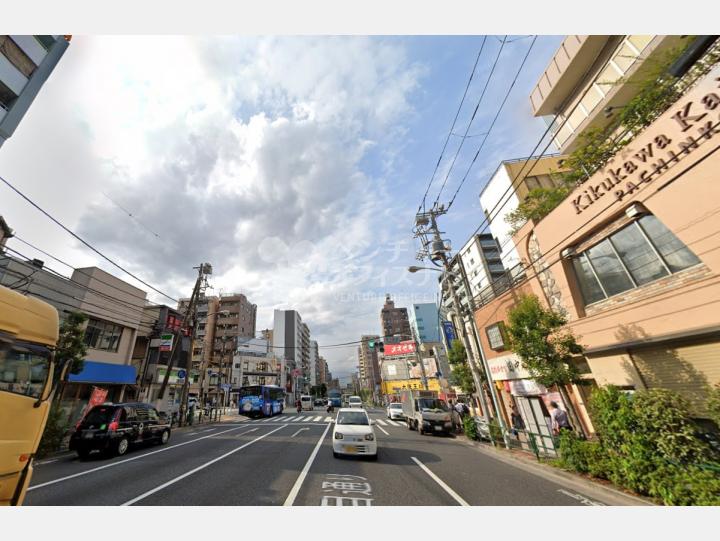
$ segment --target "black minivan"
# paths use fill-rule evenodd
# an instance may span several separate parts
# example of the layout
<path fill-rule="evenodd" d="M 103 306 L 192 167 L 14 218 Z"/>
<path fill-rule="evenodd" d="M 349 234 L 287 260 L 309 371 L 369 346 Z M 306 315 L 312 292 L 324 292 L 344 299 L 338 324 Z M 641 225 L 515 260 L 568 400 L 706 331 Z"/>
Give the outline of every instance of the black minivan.
<path fill-rule="evenodd" d="M 121 403 L 119 404 L 104 404 L 93 407 L 77 425 L 75 430 L 70 439 L 69 449 L 76 451 L 80 458 L 85 458 L 94 450 L 116 455 L 124 455 L 131 445 L 150 442 L 164 444 L 169 440 L 171 429 L 170 422 L 165 416 L 161 416 L 152 405 L 144 403 Z"/>

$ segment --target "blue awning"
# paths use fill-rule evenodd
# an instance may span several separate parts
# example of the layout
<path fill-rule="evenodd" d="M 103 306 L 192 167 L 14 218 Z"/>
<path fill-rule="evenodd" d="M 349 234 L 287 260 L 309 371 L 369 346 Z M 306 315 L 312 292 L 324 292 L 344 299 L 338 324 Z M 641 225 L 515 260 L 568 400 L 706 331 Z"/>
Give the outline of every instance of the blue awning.
<path fill-rule="evenodd" d="M 68 382 L 89 383 L 122 384 L 136 384 L 136 367 L 131 365 L 121 365 L 85 360 L 83 370 L 78 374 L 70 374 L 68 378 Z"/>

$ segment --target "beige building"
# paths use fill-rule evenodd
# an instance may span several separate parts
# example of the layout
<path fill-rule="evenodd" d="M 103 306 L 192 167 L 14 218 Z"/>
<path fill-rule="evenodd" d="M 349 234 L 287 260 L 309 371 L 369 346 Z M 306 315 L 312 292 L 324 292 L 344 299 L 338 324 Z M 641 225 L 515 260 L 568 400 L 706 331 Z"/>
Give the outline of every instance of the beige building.
<path fill-rule="evenodd" d="M 556 144 L 562 153 L 569 153 L 579 145 L 578 136 L 590 128 L 603 127 L 609 123 L 613 109 L 625 106 L 637 93 L 638 82 L 654 71 L 669 51 L 687 45 L 688 36 L 637 35 L 570 35 L 565 38 L 531 93 L 530 99 L 534 116 L 560 116 L 556 125 L 568 120 L 554 135 Z"/>
<path fill-rule="evenodd" d="M 407 308 L 396 308 L 394 302 L 387 293 L 384 305 L 381 310 L 380 317 L 383 336 L 383 340 L 388 343 L 392 343 L 410 339 L 412 338 Z"/>
<path fill-rule="evenodd" d="M 369 345 L 370 341 L 378 342 L 381 338 L 376 335 L 361 335 L 361 343 L 358 349 L 359 384 L 362 389 L 367 389 L 374 393 L 381 382 L 381 377 L 378 356 L 378 350 L 379 346 L 375 346 L 371 349 Z"/>
<path fill-rule="evenodd" d="M 717 84 L 720 67 L 716 68 L 586 182 L 538 224 L 527 223 L 515 238 L 524 260 L 531 261 L 538 276 L 535 289 L 551 306 L 568 314 L 571 329 L 580 336 L 594 380 L 600 385 L 613 384 L 636 389 L 660 387 L 678 390 L 692 402 L 698 416 L 703 416 L 703 399 L 708 385 L 720 382 L 720 221 L 717 211 L 720 187 L 715 177 L 720 164 L 716 129 L 706 129 L 719 123 Z"/>

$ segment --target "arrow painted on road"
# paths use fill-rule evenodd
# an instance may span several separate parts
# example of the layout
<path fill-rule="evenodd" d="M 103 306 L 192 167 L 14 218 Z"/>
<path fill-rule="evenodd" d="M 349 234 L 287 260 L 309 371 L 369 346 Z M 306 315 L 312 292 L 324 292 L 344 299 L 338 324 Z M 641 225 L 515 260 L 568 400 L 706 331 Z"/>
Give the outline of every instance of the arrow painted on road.
<path fill-rule="evenodd" d="M 290 437 L 294 437 L 301 432 L 307 430 L 309 430 L 309 428 L 301 428 Z"/>

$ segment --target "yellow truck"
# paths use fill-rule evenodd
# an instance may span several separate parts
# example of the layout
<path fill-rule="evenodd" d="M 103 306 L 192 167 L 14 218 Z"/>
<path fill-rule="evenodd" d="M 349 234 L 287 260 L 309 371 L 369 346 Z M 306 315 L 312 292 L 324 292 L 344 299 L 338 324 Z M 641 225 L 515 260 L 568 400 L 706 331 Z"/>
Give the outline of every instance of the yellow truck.
<path fill-rule="evenodd" d="M 32 475 L 34 458 L 48 418 L 55 368 L 54 350 L 58 341 L 59 321 L 57 310 L 50 305 L 37 299 L 24 296 L 0 285 L 0 505 L 21 505 Z"/>

